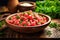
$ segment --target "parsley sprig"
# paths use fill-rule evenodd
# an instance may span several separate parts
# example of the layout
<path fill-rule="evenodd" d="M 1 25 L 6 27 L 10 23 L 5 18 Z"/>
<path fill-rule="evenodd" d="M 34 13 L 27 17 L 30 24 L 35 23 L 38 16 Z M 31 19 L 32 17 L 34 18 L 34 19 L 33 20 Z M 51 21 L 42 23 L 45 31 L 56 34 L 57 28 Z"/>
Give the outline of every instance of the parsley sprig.
<path fill-rule="evenodd" d="M 53 22 L 51 22 L 49 26 L 51 28 L 55 28 L 59 30 L 60 30 L 60 24 Z"/>

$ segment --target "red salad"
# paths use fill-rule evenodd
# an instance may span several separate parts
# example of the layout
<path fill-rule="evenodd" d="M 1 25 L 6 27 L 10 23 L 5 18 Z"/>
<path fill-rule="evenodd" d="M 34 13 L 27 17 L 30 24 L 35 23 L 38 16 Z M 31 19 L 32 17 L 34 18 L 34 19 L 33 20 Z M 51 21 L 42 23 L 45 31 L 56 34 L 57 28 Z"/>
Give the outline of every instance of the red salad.
<path fill-rule="evenodd" d="M 20 26 L 32 26 L 41 25 L 47 22 L 47 18 L 44 16 L 40 15 L 36 13 L 34 13 L 30 10 L 31 11 L 27 11 L 25 12 L 19 13 L 10 17 L 8 20 L 9 23 L 12 24 Z"/>

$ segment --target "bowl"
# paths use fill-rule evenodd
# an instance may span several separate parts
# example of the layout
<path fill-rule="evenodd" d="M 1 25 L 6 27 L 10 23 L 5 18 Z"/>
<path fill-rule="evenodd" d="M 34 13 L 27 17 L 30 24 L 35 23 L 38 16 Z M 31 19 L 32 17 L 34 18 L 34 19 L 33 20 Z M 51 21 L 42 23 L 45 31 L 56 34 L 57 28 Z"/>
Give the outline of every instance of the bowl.
<path fill-rule="evenodd" d="M 26 2 L 24 1 L 22 2 L 20 2 L 17 7 L 19 8 L 17 9 L 21 12 L 30 10 L 34 10 L 36 6 L 36 3 L 35 2 L 31 2 L 27 1 Z M 31 6 L 25 6 L 27 5 L 23 6 L 19 5 L 23 3 L 28 3 L 33 5 Z"/>
<path fill-rule="evenodd" d="M 50 24 L 51 20 L 51 18 L 47 15 L 43 14 L 39 14 L 48 18 L 46 19 L 48 20 L 45 24 L 39 25 L 34 26 L 22 27 L 12 24 L 10 24 L 7 20 L 12 16 L 17 14 L 19 13 L 16 13 L 11 15 L 6 18 L 6 22 L 8 26 L 8 27 L 17 32 L 24 33 L 35 33 L 41 31 L 42 31 Z M 35 13 L 34 11 L 33 13 Z"/>

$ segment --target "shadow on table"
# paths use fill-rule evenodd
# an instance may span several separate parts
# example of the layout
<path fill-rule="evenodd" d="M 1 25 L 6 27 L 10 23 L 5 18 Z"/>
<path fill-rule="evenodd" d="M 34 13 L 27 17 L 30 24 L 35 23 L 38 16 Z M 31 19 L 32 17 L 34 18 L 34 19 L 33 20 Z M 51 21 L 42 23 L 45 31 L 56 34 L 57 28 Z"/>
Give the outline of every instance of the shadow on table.
<path fill-rule="evenodd" d="M 9 28 L 6 28 L 8 29 L 3 32 L 6 34 L 1 36 L 4 38 L 41 38 L 42 35 L 44 35 L 44 31 L 42 31 L 35 33 L 19 33 L 14 31 Z"/>

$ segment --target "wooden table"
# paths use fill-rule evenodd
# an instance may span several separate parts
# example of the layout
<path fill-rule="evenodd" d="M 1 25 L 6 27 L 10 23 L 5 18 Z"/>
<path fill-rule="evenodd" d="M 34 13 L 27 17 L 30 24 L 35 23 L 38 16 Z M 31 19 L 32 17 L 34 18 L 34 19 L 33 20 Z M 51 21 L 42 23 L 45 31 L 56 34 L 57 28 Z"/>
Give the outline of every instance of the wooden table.
<path fill-rule="evenodd" d="M 28 34 L 24 33 L 19 33 L 14 31 L 9 28 L 5 29 L 4 32 L 5 34 L 0 36 L 0 38 L 60 38 L 60 31 L 56 30 L 55 28 L 51 28 L 48 26 L 45 30 L 37 33 L 31 34 L 32 33 Z M 49 31 L 47 30 L 51 31 L 52 34 L 50 36 L 46 34 L 46 31 Z M 51 20 L 58 23 L 60 23 L 60 19 L 53 19 L 55 20 Z"/>
<path fill-rule="evenodd" d="M 58 29 L 52 28 L 51 28 L 48 26 L 44 31 L 32 34 L 19 33 L 14 31 L 9 28 L 8 28 L 3 31 L 5 34 L 0 36 L 0 38 L 60 38 L 60 31 L 56 30 Z M 60 24 L 60 19 L 53 19 L 52 22 L 55 22 Z M 47 31 L 50 30 L 52 34 L 50 36 L 46 34 L 46 30 Z"/>

